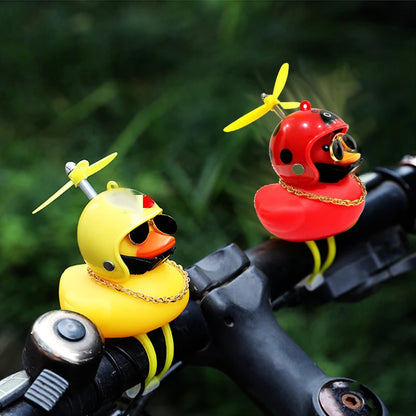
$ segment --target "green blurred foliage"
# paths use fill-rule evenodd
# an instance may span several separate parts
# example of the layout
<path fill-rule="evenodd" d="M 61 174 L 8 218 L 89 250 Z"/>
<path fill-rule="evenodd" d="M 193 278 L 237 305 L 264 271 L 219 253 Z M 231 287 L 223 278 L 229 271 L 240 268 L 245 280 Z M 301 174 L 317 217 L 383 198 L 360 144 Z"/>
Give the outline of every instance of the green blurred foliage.
<path fill-rule="evenodd" d="M 292 66 L 282 100 L 310 100 L 313 106 L 330 109 L 347 121 L 365 156 L 364 170 L 397 163 L 404 154 L 415 151 L 413 132 L 415 116 L 415 2 L 294 2 L 201 0 L 197 1 L 96 2 L 92 1 L 52 2 L 4 2 L 0 4 L 0 274 L 0 340 L 18 339 L 18 346 L 34 319 L 45 311 L 58 307 L 57 290 L 60 275 L 67 266 L 81 262 L 76 242 L 76 224 L 86 198 L 74 188 L 36 216 L 29 213 L 67 181 L 62 167 L 69 160 L 96 160 L 113 151 L 119 151 L 118 158 L 90 181 L 99 192 L 110 179 L 153 196 L 167 213 L 174 215 L 179 225 L 175 260 L 187 266 L 232 240 L 245 249 L 268 238 L 256 217 L 251 203 L 258 187 L 277 180 L 268 160 L 268 139 L 277 119 L 271 114 L 237 133 L 225 134 L 221 128 L 259 104 L 259 93 L 271 91 L 278 68 L 286 60 Z M 354 377 L 378 391 L 395 416 L 409 415 L 415 407 L 415 305 L 416 283 L 409 277 L 385 286 L 377 295 L 357 305 L 329 305 L 315 310 L 283 311 L 277 319 L 328 374 Z M 244 396 L 213 370 L 189 369 L 178 375 L 180 382 L 168 382 L 155 397 L 156 404 L 169 403 L 168 411 L 161 404 L 154 414 L 225 415 L 254 413 Z M 0 347 L 1 373 L 6 375 L 13 360 L 2 341 Z"/>

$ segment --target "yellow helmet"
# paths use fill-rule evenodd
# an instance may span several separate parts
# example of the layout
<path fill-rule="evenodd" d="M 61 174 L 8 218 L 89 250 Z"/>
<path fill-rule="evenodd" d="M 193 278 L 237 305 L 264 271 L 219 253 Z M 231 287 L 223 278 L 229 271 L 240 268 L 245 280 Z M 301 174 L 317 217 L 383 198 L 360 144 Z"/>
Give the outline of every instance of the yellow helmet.
<path fill-rule="evenodd" d="M 168 255 L 164 254 L 163 258 L 145 259 L 130 258 L 130 260 L 141 260 L 146 263 L 143 271 L 132 273 L 131 268 L 128 264 L 129 257 L 120 255 L 120 246 L 123 239 L 137 227 L 162 213 L 162 209 L 149 197 L 126 188 L 119 188 L 115 182 L 109 182 L 105 191 L 92 198 L 83 210 L 78 223 L 78 243 L 80 251 L 87 265 L 98 275 L 108 280 L 122 282 L 128 279 L 131 274 L 139 274 L 151 269 Z"/>

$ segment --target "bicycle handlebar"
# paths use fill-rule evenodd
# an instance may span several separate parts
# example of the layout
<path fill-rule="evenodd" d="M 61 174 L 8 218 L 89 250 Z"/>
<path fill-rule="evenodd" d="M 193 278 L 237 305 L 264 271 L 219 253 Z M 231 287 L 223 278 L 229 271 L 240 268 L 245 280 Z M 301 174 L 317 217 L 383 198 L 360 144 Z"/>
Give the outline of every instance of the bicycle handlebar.
<path fill-rule="evenodd" d="M 365 210 L 355 227 L 337 237 L 337 243 L 342 249 L 342 254 L 328 271 L 323 289 L 311 292 L 293 289 L 311 270 L 312 258 L 303 244 L 271 240 L 245 252 L 232 244 L 211 254 L 188 269 L 191 280 L 191 300 L 183 313 L 171 324 L 175 345 L 174 361 L 216 367 L 228 375 L 266 412 L 277 412 L 281 415 L 316 415 L 320 416 L 377 414 L 387 416 L 389 412 L 377 396 L 361 384 L 345 378 L 335 379 L 328 377 L 283 330 L 275 319 L 269 299 L 281 298 L 288 304 L 311 299 L 320 302 L 332 300 L 357 299 L 369 293 L 381 282 L 416 267 L 412 259 L 403 261 L 405 253 L 405 235 L 415 231 L 416 171 L 413 157 L 394 169 L 379 169 L 365 178 L 368 194 Z M 68 382 L 49 412 L 45 412 L 28 394 L 0 411 L 0 416 L 79 415 L 90 413 L 105 403 L 114 401 L 126 390 L 145 380 L 148 369 L 147 357 L 140 343 L 132 338 L 107 340 L 93 380 L 85 380 L 82 384 Z M 396 246 L 388 260 L 372 242 L 383 238 Z M 157 329 L 149 335 L 163 363 L 164 341 Z M 31 386 L 35 385 L 42 373 L 32 375 Z M 353 283 L 349 282 L 354 266 L 358 276 Z M 361 264 L 350 260 L 358 258 L 355 250 L 364 250 L 359 257 Z M 398 265 L 387 269 L 383 265 L 387 262 Z M 374 260 L 379 255 L 380 262 Z"/>

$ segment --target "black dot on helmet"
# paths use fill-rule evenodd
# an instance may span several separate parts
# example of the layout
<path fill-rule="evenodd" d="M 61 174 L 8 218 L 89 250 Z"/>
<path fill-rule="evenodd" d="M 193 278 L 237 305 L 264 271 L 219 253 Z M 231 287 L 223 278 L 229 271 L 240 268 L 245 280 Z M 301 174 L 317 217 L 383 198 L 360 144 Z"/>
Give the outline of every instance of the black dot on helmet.
<path fill-rule="evenodd" d="M 323 121 L 327 124 L 330 124 L 336 121 L 338 118 L 339 117 L 327 110 L 321 110 L 320 112 L 320 116 Z"/>
<path fill-rule="evenodd" d="M 292 161 L 293 157 L 292 152 L 288 149 L 283 149 L 280 153 L 280 158 L 281 160 L 284 164 L 288 164 Z"/>
<path fill-rule="evenodd" d="M 114 264 L 110 261 L 104 261 L 103 266 L 105 270 L 109 271 L 113 271 L 115 268 Z"/>
<path fill-rule="evenodd" d="M 330 148 L 329 144 L 326 144 L 322 146 L 322 148 L 325 152 L 329 152 Z"/>
<path fill-rule="evenodd" d="M 299 175 L 303 174 L 305 170 L 302 164 L 297 164 L 299 163 L 292 165 L 292 170 L 294 174 Z"/>

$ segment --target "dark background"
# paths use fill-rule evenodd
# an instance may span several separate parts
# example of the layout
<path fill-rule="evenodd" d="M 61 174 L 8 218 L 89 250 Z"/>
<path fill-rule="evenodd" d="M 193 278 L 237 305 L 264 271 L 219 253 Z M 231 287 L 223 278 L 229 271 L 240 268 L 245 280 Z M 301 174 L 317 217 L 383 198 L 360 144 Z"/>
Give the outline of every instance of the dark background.
<path fill-rule="evenodd" d="M 185 267 L 232 240 L 245 250 L 269 237 L 257 220 L 251 201 L 258 187 L 278 180 L 268 160 L 268 139 L 278 119 L 271 113 L 237 133 L 223 134 L 222 127 L 261 103 L 259 93 L 271 91 L 280 64 L 290 62 L 289 78 L 281 100 L 310 100 L 312 105 L 339 114 L 350 126 L 350 133 L 359 143 L 364 157 L 363 172 L 381 165 L 395 165 L 403 155 L 415 149 L 415 2 L 290 2 L 209 0 L 205 1 L 91 2 L 1 2 L 0 12 L 0 372 L 3 376 L 18 368 L 23 339 L 35 317 L 57 306 L 57 286 L 64 268 L 82 261 L 76 243 L 76 224 L 86 199 L 78 190 L 72 189 L 35 217 L 30 212 L 67 181 L 63 169 L 68 160 L 93 162 L 115 150 L 120 154 L 112 164 L 90 180 L 99 193 L 109 179 L 151 195 L 179 224 L 175 259 Z M 416 335 L 415 278 L 411 276 L 390 283 L 374 296 L 358 304 L 328 305 L 320 308 L 283 311 L 276 318 L 329 375 L 354 377 L 376 390 L 395 416 L 412 415 L 416 406 Z M 222 415 L 257 414 L 235 387 L 216 371 L 190 368 L 165 384 L 152 402 L 154 415 Z"/>

